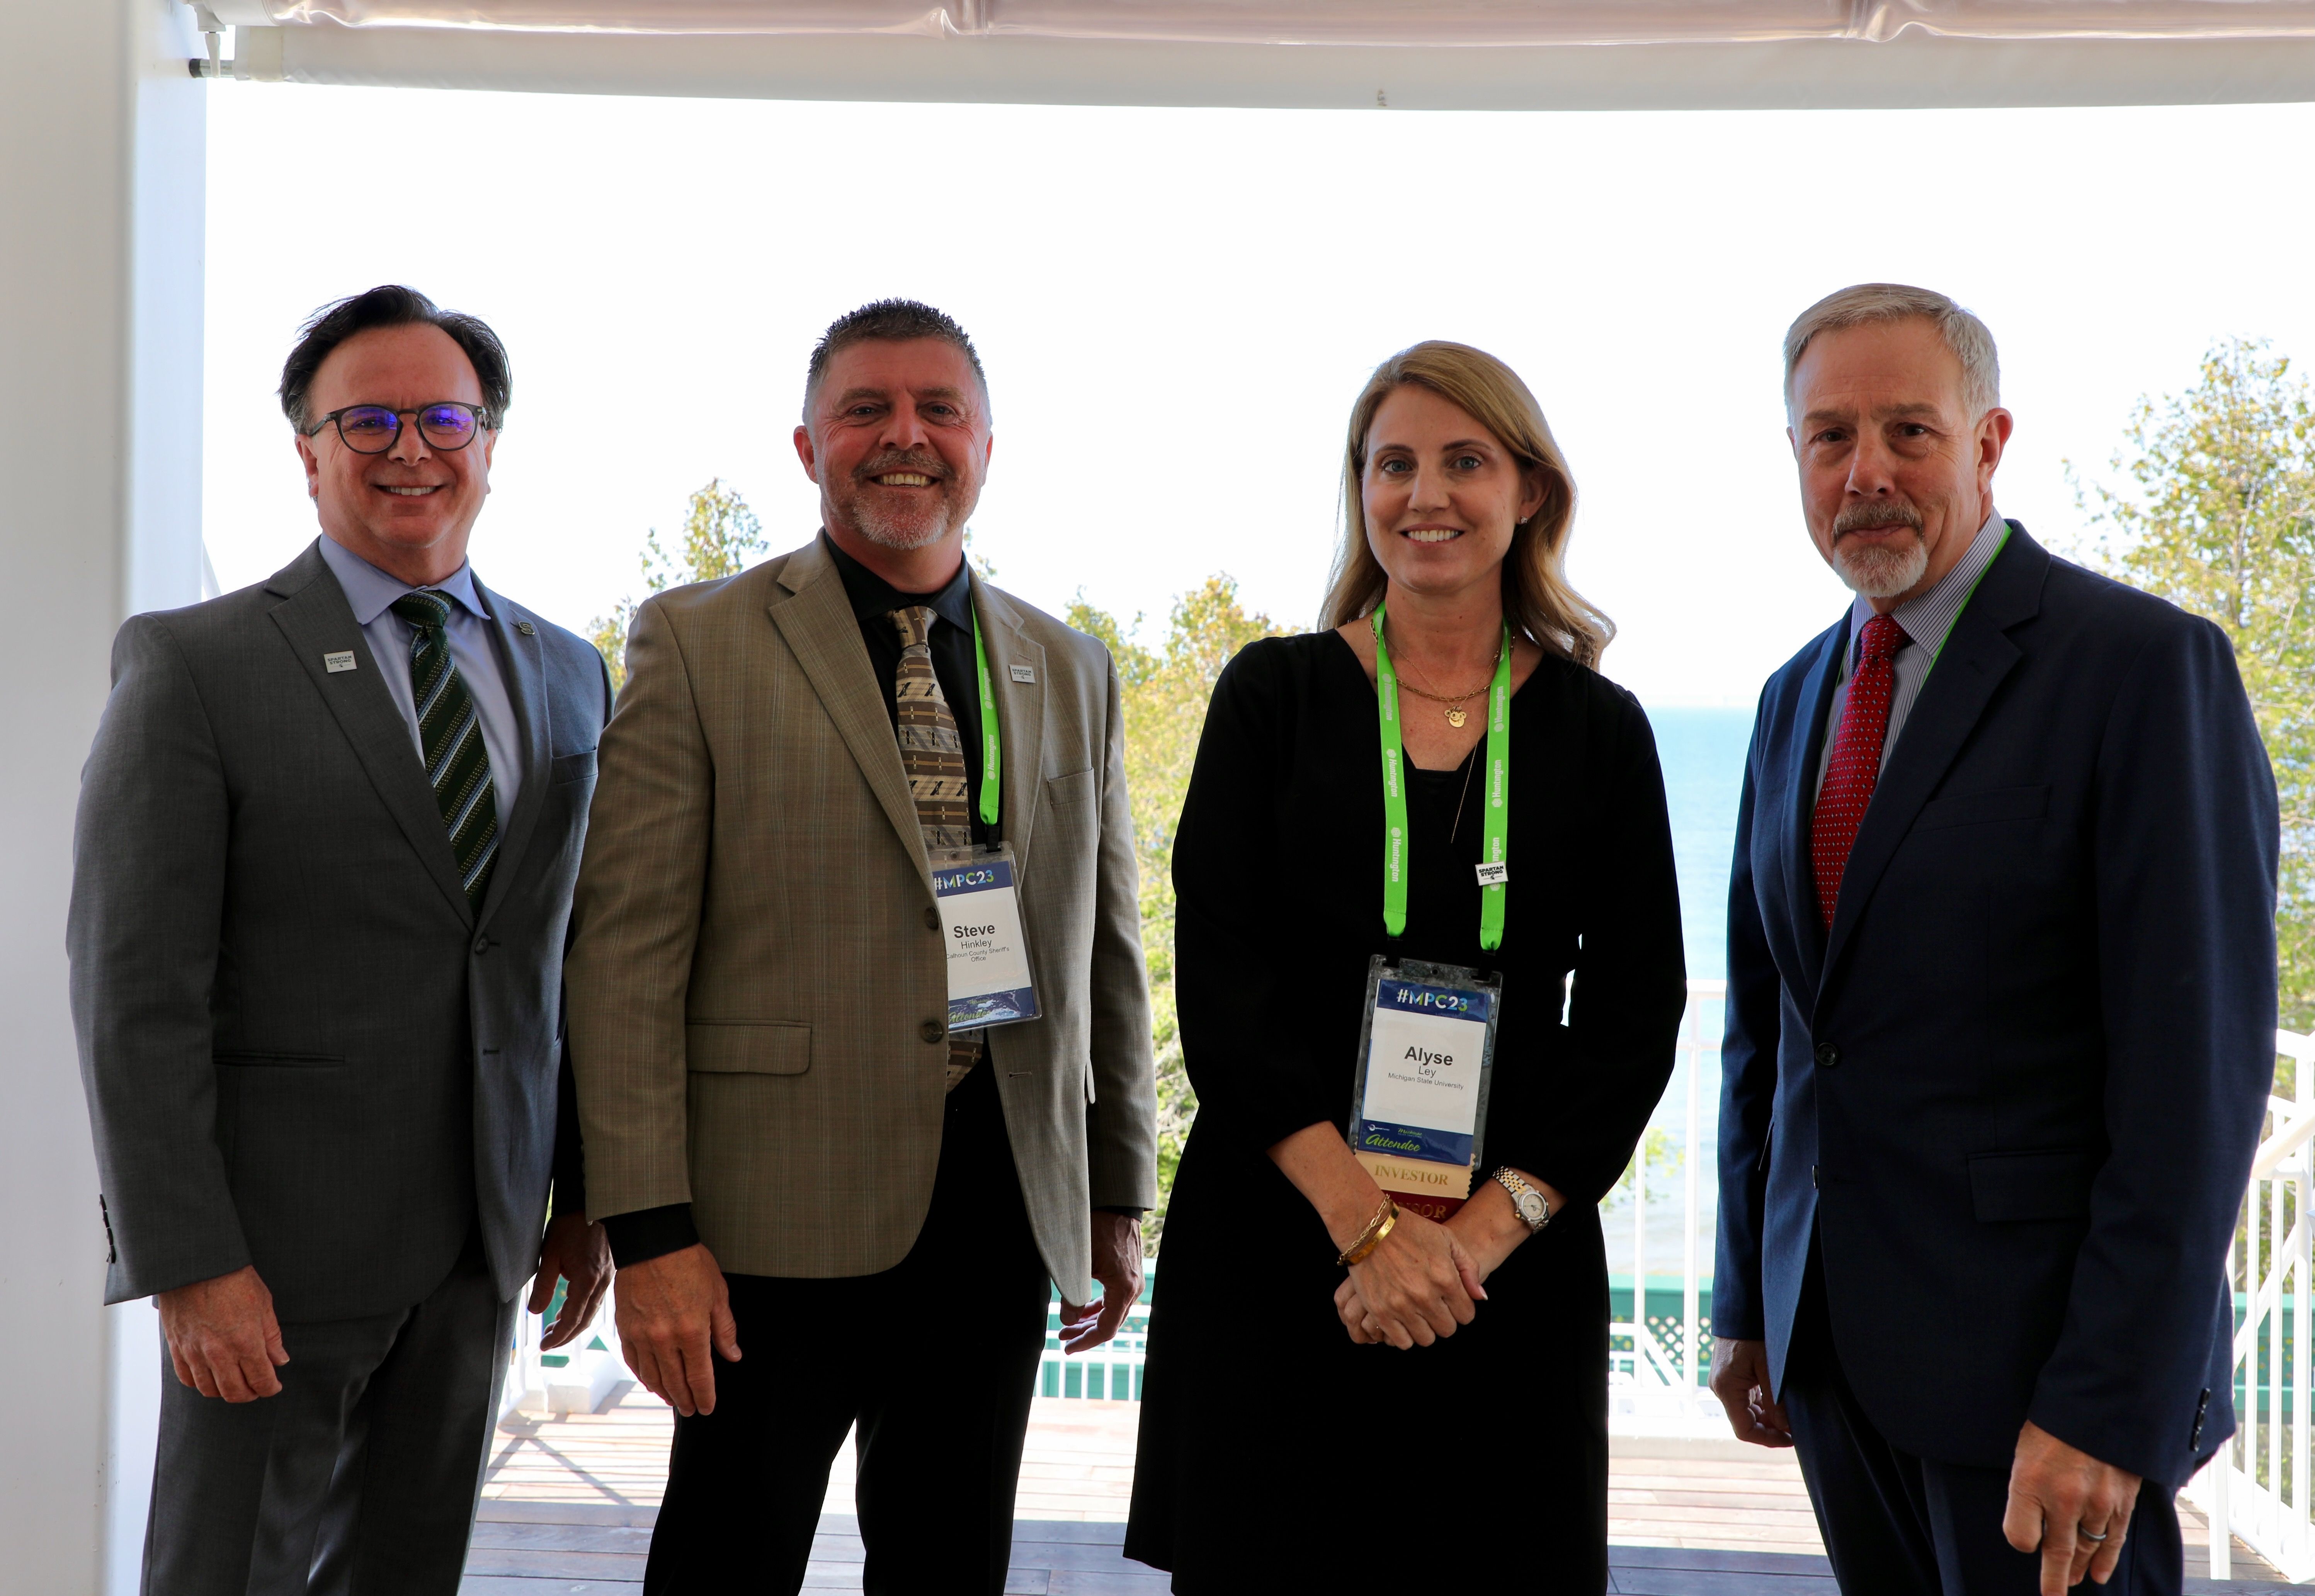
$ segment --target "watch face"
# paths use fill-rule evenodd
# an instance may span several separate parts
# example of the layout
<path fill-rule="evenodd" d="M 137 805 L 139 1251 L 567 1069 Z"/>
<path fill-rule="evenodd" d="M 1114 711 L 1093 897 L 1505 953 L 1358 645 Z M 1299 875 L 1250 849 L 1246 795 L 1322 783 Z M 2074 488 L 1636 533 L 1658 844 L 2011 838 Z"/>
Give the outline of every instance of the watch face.
<path fill-rule="evenodd" d="M 1530 1191 L 1520 1194 L 1515 1204 L 1522 1219 L 1531 1226 L 1540 1225 L 1546 1219 L 1548 1211 L 1547 1204 L 1539 1193 Z"/>

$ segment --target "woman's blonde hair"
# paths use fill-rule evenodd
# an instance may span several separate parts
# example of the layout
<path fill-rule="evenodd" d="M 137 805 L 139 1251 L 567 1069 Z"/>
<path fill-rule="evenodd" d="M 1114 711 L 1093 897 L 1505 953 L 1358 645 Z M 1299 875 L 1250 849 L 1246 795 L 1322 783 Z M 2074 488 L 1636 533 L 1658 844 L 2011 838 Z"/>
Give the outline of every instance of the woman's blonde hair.
<path fill-rule="evenodd" d="M 1567 466 L 1531 391 L 1507 365 L 1475 347 L 1430 340 L 1402 350 L 1378 367 L 1353 408 L 1348 430 L 1343 483 L 1344 531 L 1319 619 L 1320 629 L 1332 629 L 1369 615 L 1384 596 L 1388 580 L 1369 545 L 1362 491 L 1370 430 L 1384 398 L 1400 386 L 1423 386 L 1457 405 L 1486 428 L 1523 466 L 1540 469 L 1546 478 L 1545 498 L 1537 512 L 1515 530 L 1503 565 L 1503 603 L 1507 624 L 1542 648 L 1594 669 L 1616 631 L 1612 621 L 1568 585 L 1562 564 L 1575 508 L 1575 488 Z"/>

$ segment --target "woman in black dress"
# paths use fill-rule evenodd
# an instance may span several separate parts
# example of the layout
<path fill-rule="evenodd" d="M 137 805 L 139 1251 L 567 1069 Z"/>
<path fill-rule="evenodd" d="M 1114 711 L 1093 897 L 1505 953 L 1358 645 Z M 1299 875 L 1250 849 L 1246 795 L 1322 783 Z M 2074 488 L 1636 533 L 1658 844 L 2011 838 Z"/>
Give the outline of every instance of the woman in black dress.
<path fill-rule="evenodd" d="M 1155 1300 L 1127 1554 L 1173 1573 L 1180 1593 L 1324 1589 L 1340 1581 L 1423 1591 L 1601 1592 L 1606 1584 L 1608 1287 L 1597 1204 L 1622 1172 L 1669 1076 L 1685 995 L 1681 924 L 1662 780 L 1648 723 L 1636 700 L 1593 669 L 1612 628 L 1564 582 L 1574 486 L 1535 400 L 1514 373 L 1478 350 L 1432 341 L 1379 368 L 1351 418 L 1344 482 L 1348 527 L 1320 633 L 1253 643 L 1225 669 L 1214 696 L 1175 845 L 1177 996 L 1185 1062 L 1201 1104 L 1174 1186 Z M 1503 989 L 1481 1159 L 1470 1200 L 1442 1224 L 1390 1205 L 1346 1144 L 1370 958 L 1379 953 L 1499 972 Z M 1509 639 L 1509 873 L 1500 945 L 1483 947 L 1479 879 L 1489 689 Z M 1411 863 L 1403 935 L 1385 930 L 1377 632 L 1399 686 Z M 1542 1197 L 1544 1224 L 1521 1217 L 1520 1190 Z"/>

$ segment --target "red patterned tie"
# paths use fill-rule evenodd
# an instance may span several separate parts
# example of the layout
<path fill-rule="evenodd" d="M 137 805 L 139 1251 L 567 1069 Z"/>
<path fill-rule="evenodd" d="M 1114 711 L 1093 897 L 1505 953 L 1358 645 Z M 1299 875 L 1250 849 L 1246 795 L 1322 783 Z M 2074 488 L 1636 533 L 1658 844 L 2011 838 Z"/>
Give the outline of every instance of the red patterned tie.
<path fill-rule="evenodd" d="M 1823 922 L 1828 932 L 1833 921 L 1840 882 L 1852 845 L 1876 785 L 1892 702 L 1894 655 L 1906 639 L 1898 624 L 1888 615 L 1875 615 L 1862 631 L 1862 658 L 1848 690 L 1825 777 L 1814 811 L 1812 845 L 1817 896 Z"/>

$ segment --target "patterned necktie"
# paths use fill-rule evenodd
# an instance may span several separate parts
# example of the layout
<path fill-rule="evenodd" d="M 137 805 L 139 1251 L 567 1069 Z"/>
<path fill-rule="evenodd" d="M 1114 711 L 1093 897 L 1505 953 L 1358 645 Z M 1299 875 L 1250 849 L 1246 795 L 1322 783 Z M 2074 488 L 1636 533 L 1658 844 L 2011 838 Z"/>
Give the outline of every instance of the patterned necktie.
<path fill-rule="evenodd" d="M 478 912 L 486 892 L 500 839 L 494 786 L 476 706 L 449 653 L 446 630 L 451 602 L 436 591 L 419 590 L 395 600 L 390 608 L 412 629 L 411 671 L 422 758 L 438 802 L 466 895 Z"/>
<path fill-rule="evenodd" d="M 942 851 L 971 847 L 969 776 L 959 732 L 932 663 L 928 643 L 936 611 L 919 605 L 889 612 L 903 646 L 895 680 L 898 740 L 927 855 L 936 858 Z M 979 1031 L 951 1031 L 945 1086 L 953 1091 L 979 1060 L 982 1037 Z"/>
<path fill-rule="evenodd" d="M 1850 850 L 1877 783 L 1894 690 L 1894 657 L 1906 639 L 1897 622 L 1888 615 L 1875 615 L 1862 629 L 1861 661 L 1849 684 L 1825 776 L 1814 812 L 1812 845 L 1816 891 L 1823 925 L 1829 931 L 1833 922 L 1840 882 Z"/>

